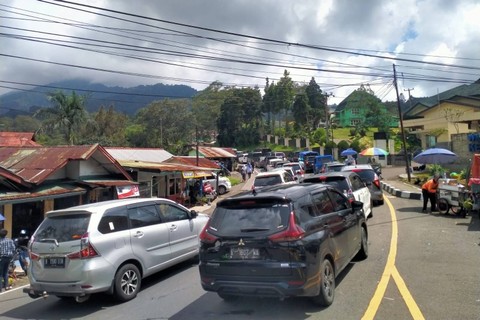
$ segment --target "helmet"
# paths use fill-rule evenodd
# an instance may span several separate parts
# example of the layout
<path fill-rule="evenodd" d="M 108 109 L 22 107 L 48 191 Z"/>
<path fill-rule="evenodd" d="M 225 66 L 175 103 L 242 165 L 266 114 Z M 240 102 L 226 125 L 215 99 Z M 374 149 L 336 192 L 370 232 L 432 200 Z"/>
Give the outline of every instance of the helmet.
<path fill-rule="evenodd" d="M 24 229 L 23 228 L 20 232 L 21 237 L 22 236 L 26 236 L 27 235 L 27 231 Z"/>

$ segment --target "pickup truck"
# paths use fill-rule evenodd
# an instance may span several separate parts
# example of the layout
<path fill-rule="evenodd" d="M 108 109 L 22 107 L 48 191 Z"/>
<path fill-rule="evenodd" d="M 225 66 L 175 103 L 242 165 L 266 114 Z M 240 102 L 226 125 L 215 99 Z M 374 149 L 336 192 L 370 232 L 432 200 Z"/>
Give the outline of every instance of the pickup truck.
<path fill-rule="evenodd" d="M 217 176 L 214 172 L 212 175 L 204 177 L 203 182 L 203 183 L 208 182 L 210 183 L 219 195 L 223 195 L 231 190 L 231 183 L 228 177 L 222 176 L 218 176 L 218 187 L 217 184 Z"/>

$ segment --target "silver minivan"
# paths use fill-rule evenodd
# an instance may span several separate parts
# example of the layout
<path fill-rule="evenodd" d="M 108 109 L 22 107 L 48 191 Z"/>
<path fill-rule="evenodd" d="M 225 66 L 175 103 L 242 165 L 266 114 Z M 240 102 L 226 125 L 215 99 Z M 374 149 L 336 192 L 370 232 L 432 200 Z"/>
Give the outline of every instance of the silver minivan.
<path fill-rule="evenodd" d="M 146 277 L 180 262 L 197 257 L 199 250 L 199 234 L 208 220 L 208 216 L 189 209 L 171 200 L 160 198 L 137 198 L 107 201 L 89 204 L 48 212 L 45 218 L 33 235 L 29 243 L 30 262 L 28 275 L 31 286 L 22 290 L 34 298 L 51 295 L 63 298 L 72 297 L 78 302 L 86 301 L 92 293 L 107 292 L 114 295 L 119 301 L 126 301 L 135 298 L 141 287 L 141 280 Z"/>

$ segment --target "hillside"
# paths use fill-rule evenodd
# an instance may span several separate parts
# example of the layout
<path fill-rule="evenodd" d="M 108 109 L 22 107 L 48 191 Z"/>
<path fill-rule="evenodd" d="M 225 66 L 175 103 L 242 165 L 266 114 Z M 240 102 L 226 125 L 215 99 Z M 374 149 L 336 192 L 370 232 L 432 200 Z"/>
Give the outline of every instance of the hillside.
<path fill-rule="evenodd" d="M 186 85 L 166 85 L 162 84 L 148 85 L 143 85 L 129 88 L 117 87 L 108 87 L 102 84 L 97 84 L 82 80 L 68 80 L 37 87 L 27 91 L 21 91 L 11 92 L 0 96 L 0 116 L 14 116 L 20 114 L 29 114 L 41 107 L 51 106 L 51 104 L 47 99 L 47 93 L 59 90 L 69 94 L 73 91 L 80 95 L 88 95 L 86 108 L 90 112 L 95 112 L 101 106 L 109 107 L 113 105 L 116 111 L 125 113 L 129 115 L 134 115 L 139 109 L 144 107 L 153 101 L 163 99 L 192 98 L 198 91 Z"/>

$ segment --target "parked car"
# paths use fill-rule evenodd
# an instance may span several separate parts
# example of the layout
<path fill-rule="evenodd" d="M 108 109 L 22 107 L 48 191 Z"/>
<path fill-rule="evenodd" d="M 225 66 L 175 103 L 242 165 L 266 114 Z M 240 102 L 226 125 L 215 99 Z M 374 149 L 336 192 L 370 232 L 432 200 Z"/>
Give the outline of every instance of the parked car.
<path fill-rule="evenodd" d="M 215 292 L 224 300 L 234 300 L 237 296 L 258 297 L 274 297 L 283 298 L 295 296 L 311 297 L 314 303 L 327 307 L 334 301 L 336 278 L 353 258 L 363 259 L 368 256 L 368 233 L 361 202 L 355 201 L 349 202 L 343 194 L 331 186 L 316 184 L 278 185 L 258 194 L 244 193 L 219 201 L 208 223 L 200 235 L 201 246 L 199 269 L 203 290 Z"/>
<path fill-rule="evenodd" d="M 32 236 L 29 243 L 30 261 L 28 276 L 31 285 L 23 290 L 32 298 L 53 295 L 63 298 L 73 297 L 78 303 L 87 300 L 92 293 L 105 292 L 112 294 L 120 301 L 127 301 L 135 298 L 141 287 L 142 279 L 164 269 L 197 256 L 199 248 L 198 236 L 208 220 L 208 216 L 191 211 L 179 204 L 167 199 L 157 198 L 136 198 L 132 199 L 113 200 L 88 204 L 61 210 L 50 211 Z"/>
<path fill-rule="evenodd" d="M 291 174 L 292 177 L 293 175 L 294 180 L 298 180 L 296 178 L 296 176 L 292 168 L 287 166 L 287 167 L 282 166 L 278 166 L 278 167 L 272 169 L 272 171 L 277 171 L 282 170 L 286 171 Z"/>
<path fill-rule="evenodd" d="M 364 165 L 344 166 L 341 171 L 349 171 L 357 173 L 367 185 L 369 189 L 371 196 L 374 205 L 384 205 L 384 197 L 380 182 L 380 178 L 376 172 L 375 168 L 368 164 L 362 164 Z"/>
<path fill-rule="evenodd" d="M 372 208 L 373 208 L 370 192 L 366 184 L 356 172 L 341 171 L 343 172 L 331 172 L 314 175 L 304 178 L 302 182 L 306 183 L 310 182 L 315 183 L 320 183 L 332 185 L 345 194 L 350 201 L 356 200 L 363 202 L 363 208 L 366 219 L 373 216 Z"/>
<path fill-rule="evenodd" d="M 342 168 L 346 166 L 346 164 L 341 162 L 335 161 L 334 162 L 326 163 L 324 166 L 323 172 L 337 172 L 342 170 Z"/>
<path fill-rule="evenodd" d="M 232 186 L 229 178 L 224 176 L 218 176 L 218 187 L 217 184 L 217 175 L 213 172 L 212 175 L 204 177 L 203 182 L 204 183 L 209 183 L 215 188 L 216 192 L 220 195 L 222 195 L 230 191 Z"/>
<path fill-rule="evenodd" d="M 261 172 L 256 175 L 252 187 L 253 189 L 258 190 L 264 187 L 269 186 L 280 184 L 290 184 L 297 183 L 292 175 L 288 172 L 284 170 L 278 170 L 274 171 Z"/>
<path fill-rule="evenodd" d="M 290 162 L 283 164 L 282 168 L 291 167 L 294 173 L 294 177 L 297 181 L 301 181 L 303 179 L 305 172 L 303 165 L 299 162 Z"/>

